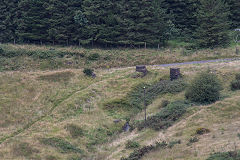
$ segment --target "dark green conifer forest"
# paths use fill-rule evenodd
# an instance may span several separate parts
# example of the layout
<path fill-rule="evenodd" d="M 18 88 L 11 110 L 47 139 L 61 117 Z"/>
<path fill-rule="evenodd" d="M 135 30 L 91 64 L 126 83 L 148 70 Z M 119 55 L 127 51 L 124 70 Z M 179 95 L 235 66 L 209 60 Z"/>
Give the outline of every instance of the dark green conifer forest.
<path fill-rule="evenodd" d="M 17 43 L 21 44 L 26 43 L 35 44 L 68 45 L 90 46 L 99 47 L 141 47 L 145 45 L 151 47 L 164 46 L 168 40 L 179 39 L 186 42 L 194 42 L 195 46 L 203 48 L 221 47 L 226 46 L 230 43 L 230 32 L 237 28 L 240 28 L 240 0 L 119 0 L 117 1 L 111 0 L 21 0 L 0 0 L 0 43 Z"/>

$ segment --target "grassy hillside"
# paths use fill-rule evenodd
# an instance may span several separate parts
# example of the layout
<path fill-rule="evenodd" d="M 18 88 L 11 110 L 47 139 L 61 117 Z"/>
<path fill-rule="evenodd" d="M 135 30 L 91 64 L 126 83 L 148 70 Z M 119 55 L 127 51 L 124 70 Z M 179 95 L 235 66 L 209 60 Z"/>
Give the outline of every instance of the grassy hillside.
<path fill-rule="evenodd" d="M 217 102 L 211 105 L 201 106 L 194 104 L 186 110 L 182 116 L 168 128 L 157 131 L 147 128 L 140 131 L 135 127 L 144 120 L 144 112 L 141 110 L 143 102 L 141 98 L 136 100 L 130 97 L 138 96 L 141 97 L 143 92 L 141 86 L 145 86 L 149 87 L 158 85 L 159 80 L 165 80 L 165 84 L 169 85 L 168 89 L 163 89 L 156 94 L 159 96 L 149 96 L 147 115 L 148 117 L 162 111 L 162 101 L 167 100 L 171 102 L 180 101 L 184 101 L 184 90 L 180 89 L 176 92 L 171 90 L 178 88 L 180 85 L 172 87 L 167 80 L 169 77 L 169 67 L 149 67 L 150 72 L 145 78 L 136 78 L 135 68 L 107 69 L 97 69 L 95 79 L 84 76 L 81 69 L 61 69 L 49 71 L 6 71 L 0 73 L 0 131 L 0 157 L 3 159 L 25 159 L 64 160 L 87 159 L 118 160 L 122 157 L 126 157 L 134 151 L 134 147 L 126 147 L 127 142 L 130 140 L 140 145 L 140 148 L 145 145 L 149 145 L 164 141 L 173 146 L 162 149 L 158 148 L 152 150 L 141 159 L 145 159 L 185 159 L 206 159 L 212 152 L 222 152 L 234 150 L 235 148 L 240 149 L 240 140 L 238 136 L 240 119 L 239 118 L 240 110 L 239 91 L 231 91 L 229 86 L 231 81 L 234 79 L 234 75 L 240 71 L 239 61 L 232 61 L 234 62 L 187 65 L 181 66 L 181 71 L 184 76 L 183 80 L 187 85 L 195 75 L 200 71 L 209 68 L 219 76 L 224 85 L 224 89 L 221 93 L 221 99 Z M 130 125 L 135 128 L 130 132 L 123 133 L 121 128 L 127 120 L 130 120 Z M 194 135 L 197 129 L 202 127 L 210 130 L 209 133 L 203 135 Z M 78 51 L 88 51 L 92 53 L 99 50 L 87 50 L 79 49 Z M 198 141 L 190 140 L 195 136 L 197 137 Z M 113 121 L 117 119 L 121 120 L 118 124 Z M 103 56 L 110 51 L 102 51 Z M 150 51 L 139 50 L 145 54 Z M 140 54 L 136 49 L 133 54 Z M 123 55 L 130 55 L 130 50 Z M 172 142 L 181 140 L 180 144 Z M 90 64 L 93 66 L 101 61 Z"/>
<path fill-rule="evenodd" d="M 0 44 L 0 70 L 37 70 L 46 70 L 67 69 L 65 68 L 74 69 L 87 67 L 94 68 L 116 68 L 120 67 L 133 66 L 141 64 L 151 65 L 160 64 L 180 62 L 200 60 L 204 60 L 226 58 L 230 58 L 239 57 L 239 55 L 236 55 L 236 51 L 235 46 L 223 49 L 212 49 L 198 50 L 186 49 L 183 44 L 178 45 L 176 44 L 171 47 L 159 50 L 153 49 L 89 49 L 73 47 L 57 47 L 46 46 L 24 45 Z"/>

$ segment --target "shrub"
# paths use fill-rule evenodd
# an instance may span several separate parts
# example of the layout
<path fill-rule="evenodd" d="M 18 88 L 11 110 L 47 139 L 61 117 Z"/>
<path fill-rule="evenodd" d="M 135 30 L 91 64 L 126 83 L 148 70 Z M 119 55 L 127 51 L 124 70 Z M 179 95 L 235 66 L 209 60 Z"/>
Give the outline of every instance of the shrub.
<path fill-rule="evenodd" d="M 122 157 L 121 160 L 137 160 L 141 159 L 144 155 L 154 150 L 158 149 L 162 149 L 166 148 L 168 144 L 164 141 L 165 142 L 156 142 L 155 145 L 153 145 L 143 146 L 142 148 L 135 150 L 133 150 L 135 151 L 131 153 L 128 158 L 126 158 Z"/>
<path fill-rule="evenodd" d="M 138 142 L 130 140 L 128 140 L 125 147 L 128 149 L 137 148 L 141 147 L 140 146 Z"/>
<path fill-rule="evenodd" d="M 90 54 L 87 58 L 88 60 L 93 61 L 99 60 L 100 56 L 98 53 L 92 53 L 94 54 Z"/>
<path fill-rule="evenodd" d="M 93 69 L 85 68 L 83 71 L 83 73 L 87 76 L 92 76 L 94 71 Z"/>
<path fill-rule="evenodd" d="M 205 128 L 199 128 L 196 130 L 196 134 L 201 135 L 205 134 L 210 132 L 210 130 Z"/>
<path fill-rule="evenodd" d="M 1 56 L 4 52 L 4 51 L 0 46 L 0 54 Z"/>
<path fill-rule="evenodd" d="M 66 127 L 67 131 L 69 131 L 70 135 L 74 138 L 83 137 L 84 135 L 84 130 L 78 126 L 73 124 L 68 124 Z"/>
<path fill-rule="evenodd" d="M 160 107 L 163 108 L 167 106 L 170 102 L 167 100 L 162 100 Z"/>
<path fill-rule="evenodd" d="M 218 100 L 220 96 L 220 91 L 222 88 L 221 84 L 219 80 L 215 74 L 211 73 L 208 71 L 204 72 L 202 72 L 194 78 L 194 79 L 188 88 L 185 94 L 185 97 L 190 100 L 194 102 L 202 103 L 202 104 L 206 103 L 210 103 L 214 102 Z"/>
<path fill-rule="evenodd" d="M 231 89 L 232 91 L 239 90 L 240 88 L 240 80 L 233 80 L 231 83 Z"/>
<path fill-rule="evenodd" d="M 240 88 L 240 74 L 236 74 L 235 77 L 235 81 L 234 79 L 231 83 L 231 90 L 234 91 L 235 90 L 239 90 Z"/>
<path fill-rule="evenodd" d="M 158 130 L 165 129 L 169 127 L 176 121 L 185 113 L 187 108 L 190 104 L 186 102 L 182 101 L 177 101 L 170 104 L 166 107 L 161 110 L 160 112 L 155 115 L 148 118 L 147 117 L 147 121 L 145 123 L 144 121 L 138 124 L 138 129 L 140 130 L 144 128 L 144 127 L 148 127 L 154 129 L 154 130 Z"/>
<path fill-rule="evenodd" d="M 235 76 L 236 81 L 237 80 L 240 80 L 240 73 L 237 73 Z"/>

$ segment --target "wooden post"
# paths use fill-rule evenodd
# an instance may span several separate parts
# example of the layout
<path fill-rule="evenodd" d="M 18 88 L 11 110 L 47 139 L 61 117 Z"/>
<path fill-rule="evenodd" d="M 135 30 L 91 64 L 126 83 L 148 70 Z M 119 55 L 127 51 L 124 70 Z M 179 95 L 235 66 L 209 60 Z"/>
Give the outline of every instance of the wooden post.
<path fill-rule="evenodd" d="M 16 39 L 14 37 L 14 46 L 16 43 Z"/>
<path fill-rule="evenodd" d="M 145 50 L 147 46 L 146 42 L 145 41 Z"/>
<path fill-rule="evenodd" d="M 147 108 L 145 96 L 146 96 L 146 87 L 143 87 L 144 91 L 144 103 L 145 117 L 145 125 L 146 123 L 147 118 L 146 113 L 146 108 Z"/>
<path fill-rule="evenodd" d="M 236 54 L 239 54 L 239 50 L 237 46 L 236 49 Z"/>
<path fill-rule="evenodd" d="M 160 48 L 160 44 L 158 44 L 158 51 Z"/>

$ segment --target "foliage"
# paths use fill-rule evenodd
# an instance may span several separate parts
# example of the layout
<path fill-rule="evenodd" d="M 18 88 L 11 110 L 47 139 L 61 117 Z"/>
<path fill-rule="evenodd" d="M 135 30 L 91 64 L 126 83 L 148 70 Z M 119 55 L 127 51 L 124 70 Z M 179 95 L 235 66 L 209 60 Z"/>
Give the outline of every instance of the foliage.
<path fill-rule="evenodd" d="M 231 85 L 231 90 L 234 91 L 235 90 L 239 90 L 240 88 L 240 74 L 236 74 L 235 76 L 235 80 L 232 81 L 230 87 Z"/>
<path fill-rule="evenodd" d="M 83 71 L 83 73 L 87 76 L 92 76 L 94 71 L 94 70 L 89 68 L 85 68 Z"/>
<path fill-rule="evenodd" d="M 50 138 L 43 138 L 39 141 L 45 145 L 48 145 L 56 148 L 62 153 L 82 153 L 83 151 L 75 146 L 64 140 L 61 138 L 54 137 Z"/>
<path fill-rule="evenodd" d="M 199 128 L 196 130 L 196 134 L 201 135 L 205 134 L 210 132 L 210 130 L 205 128 Z"/>
<path fill-rule="evenodd" d="M 195 33 L 196 39 L 197 39 L 197 43 L 200 47 L 205 48 L 223 47 L 229 45 L 230 41 L 229 32 L 230 25 L 229 16 L 229 8 L 226 3 L 222 0 L 200 0 L 200 4 L 197 13 L 198 27 Z"/>
<path fill-rule="evenodd" d="M 148 117 L 146 122 L 144 121 L 138 124 L 138 129 L 141 130 L 145 127 L 147 127 L 157 130 L 165 129 L 169 127 L 176 121 L 180 119 L 181 117 L 186 111 L 190 104 L 184 101 L 176 101 L 171 103 L 160 111 L 160 112 L 153 116 L 149 117 Z"/>
<path fill-rule="evenodd" d="M 209 160 L 236 160 L 240 159 L 240 153 L 236 151 L 231 151 L 229 152 L 224 152 L 220 153 L 220 152 L 212 154 L 211 154 L 209 158 L 206 159 Z"/>
<path fill-rule="evenodd" d="M 1 56 L 4 52 L 4 51 L 0 46 L 0 54 Z"/>
<path fill-rule="evenodd" d="M 235 80 L 231 82 L 231 89 L 232 91 L 237 90 L 239 90 L 240 88 L 240 81 L 239 80 Z"/>
<path fill-rule="evenodd" d="M 208 69 L 208 71 L 201 72 L 201 73 L 197 75 L 191 83 L 187 90 L 186 89 L 185 97 L 190 100 L 194 102 L 202 103 L 202 104 L 206 103 L 210 103 L 214 102 L 218 100 L 220 96 L 220 91 L 222 88 L 220 81 L 214 73 L 211 73 Z"/>
<path fill-rule="evenodd" d="M 208 1 L 206 0 L 186 0 L 182 1 L 176 0 L 155 0 L 151 1 L 139 0 L 124 0 L 116 1 L 106 0 L 108 1 L 92 0 L 81 1 L 73 0 L 66 1 L 56 0 L 2 0 L 0 3 L 0 34 L 0 42 L 9 43 L 9 42 L 43 44 L 52 44 L 77 45 L 109 47 L 127 46 L 128 47 L 143 47 L 146 41 L 147 46 L 156 47 L 160 44 L 164 45 L 167 40 L 175 38 L 182 38 L 186 41 L 190 41 L 195 37 L 191 35 L 196 31 L 198 25 L 197 35 L 198 43 L 203 47 L 217 46 L 218 41 L 220 46 L 227 41 L 225 32 L 229 27 L 236 28 L 239 26 L 239 8 L 240 4 L 238 0 L 227 0 L 229 7 L 218 0 L 212 5 L 213 0 Z M 198 36 L 206 31 L 202 38 Z M 230 15 L 226 12 L 230 7 Z M 206 37 L 206 44 L 202 41 Z M 208 39 L 205 34 L 210 34 Z M 230 22 L 225 18 L 229 17 Z M 209 19 L 210 23 L 206 23 Z"/>
<path fill-rule="evenodd" d="M 139 148 L 140 146 L 140 144 L 138 142 L 130 140 L 128 140 L 125 146 L 125 148 L 130 149 L 135 148 Z"/>

